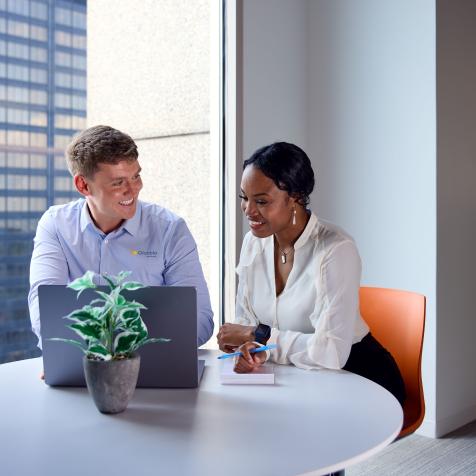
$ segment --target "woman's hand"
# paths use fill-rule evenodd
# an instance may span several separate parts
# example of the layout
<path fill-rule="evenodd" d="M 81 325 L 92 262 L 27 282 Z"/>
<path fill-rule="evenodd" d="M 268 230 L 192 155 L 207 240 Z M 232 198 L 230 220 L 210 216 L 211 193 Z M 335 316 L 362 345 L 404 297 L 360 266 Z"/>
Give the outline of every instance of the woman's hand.
<path fill-rule="evenodd" d="M 246 326 L 238 324 L 225 323 L 220 329 L 217 335 L 217 339 L 220 350 L 229 353 L 233 352 L 237 347 L 247 342 L 254 340 L 255 336 L 254 332 L 256 327 L 252 326 Z"/>
<path fill-rule="evenodd" d="M 236 362 L 234 367 L 234 371 L 238 373 L 247 373 L 252 372 L 256 368 L 260 367 L 266 360 L 266 352 L 264 351 L 251 354 L 249 351 L 260 346 L 253 342 L 246 342 L 240 346 L 237 350 L 244 354 L 238 358 Z"/>

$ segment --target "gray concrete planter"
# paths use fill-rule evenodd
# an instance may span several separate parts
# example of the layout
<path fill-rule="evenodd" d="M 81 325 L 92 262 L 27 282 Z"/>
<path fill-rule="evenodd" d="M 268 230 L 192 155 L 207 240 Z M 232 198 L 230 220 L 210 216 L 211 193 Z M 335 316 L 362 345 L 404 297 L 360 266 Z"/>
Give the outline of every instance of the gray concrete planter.
<path fill-rule="evenodd" d="M 84 355 L 83 363 L 86 381 L 88 389 L 93 398 L 97 408 L 100 412 L 110 414 L 119 413 L 125 410 L 129 402 L 133 395 L 137 382 L 140 365 L 140 356 L 136 355 L 129 359 L 104 361 L 89 360 Z"/>

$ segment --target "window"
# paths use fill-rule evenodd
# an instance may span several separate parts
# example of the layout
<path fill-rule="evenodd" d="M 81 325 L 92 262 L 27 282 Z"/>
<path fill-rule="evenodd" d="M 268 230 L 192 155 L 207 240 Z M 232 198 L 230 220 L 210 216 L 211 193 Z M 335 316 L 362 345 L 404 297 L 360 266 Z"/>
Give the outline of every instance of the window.
<path fill-rule="evenodd" d="M 48 18 L 48 14 L 47 5 L 43 3 L 32 1 L 31 4 L 31 17 L 41 20 L 47 20 Z"/>
<path fill-rule="evenodd" d="M 39 26 L 35 25 L 31 25 L 30 28 L 30 37 L 35 40 L 40 41 L 47 41 L 48 39 L 48 33 L 46 28 Z"/>
<path fill-rule="evenodd" d="M 69 53 L 59 51 L 55 51 L 55 62 L 57 66 L 71 67 L 72 65 L 72 55 Z"/>
<path fill-rule="evenodd" d="M 71 47 L 72 43 L 72 38 L 70 33 L 62 31 L 56 31 L 55 36 L 55 40 L 57 45 Z"/>
<path fill-rule="evenodd" d="M 9 42 L 8 45 L 8 54 L 10 57 L 28 60 L 29 56 L 29 49 L 28 45 L 19 43 Z"/>
<path fill-rule="evenodd" d="M 30 37 L 29 36 L 29 25 L 28 23 L 11 20 L 8 20 L 8 34 L 14 36 L 26 38 Z"/>
<path fill-rule="evenodd" d="M 31 52 L 31 59 L 32 61 L 41 62 L 47 62 L 47 56 L 48 54 L 46 49 L 45 48 L 37 47 L 32 46 L 30 50 Z"/>
<path fill-rule="evenodd" d="M 72 26 L 72 14 L 71 10 L 68 10 L 64 8 L 58 7 L 56 7 L 55 10 L 55 22 L 61 25 Z"/>
<path fill-rule="evenodd" d="M 47 71 L 43 69 L 34 68 L 30 68 L 30 81 L 33 82 L 42 84 L 46 84 L 47 82 Z"/>

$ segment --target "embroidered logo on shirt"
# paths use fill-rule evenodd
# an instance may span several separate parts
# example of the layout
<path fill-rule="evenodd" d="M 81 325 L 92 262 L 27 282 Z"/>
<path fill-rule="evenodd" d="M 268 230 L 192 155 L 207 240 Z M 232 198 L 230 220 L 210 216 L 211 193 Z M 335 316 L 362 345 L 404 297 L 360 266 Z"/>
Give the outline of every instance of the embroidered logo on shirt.
<path fill-rule="evenodd" d="M 135 256 L 138 255 L 153 258 L 157 257 L 158 252 L 157 251 L 153 251 L 135 250 L 131 250 L 131 254 Z"/>

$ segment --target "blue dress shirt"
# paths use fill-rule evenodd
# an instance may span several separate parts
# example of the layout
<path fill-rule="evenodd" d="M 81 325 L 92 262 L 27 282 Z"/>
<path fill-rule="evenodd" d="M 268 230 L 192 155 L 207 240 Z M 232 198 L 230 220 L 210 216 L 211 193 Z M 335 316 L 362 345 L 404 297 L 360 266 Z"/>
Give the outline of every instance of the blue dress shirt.
<path fill-rule="evenodd" d="M 38 224 L 30 268 L 30 290 L 28 298 L 32 329 L 38 337 L 41 346 L 39 312 L 37 287 L 42 284 L 66 284 L 83 275 L 87 270 L 96 272 L 95 283 L 106 284 L 99 274 L 117 274 L 123 270 L 131 271 L 130 279 L 139 281 L 146 285 L 164 285 L 195 286 L 197 291 L 198 323 L 198 345 L 202 345 L 211 337 L 214 324 L 209 295 L 198 255 L 196 244 L 184 220 L 168 210 L 157 205 L 139 201 L 134 217 L 123 222 L 119 228 L 107 234 L 98 229 L 92 220 L 84 198 L 64 205 L 50 207 L 44 214 Z"/>

